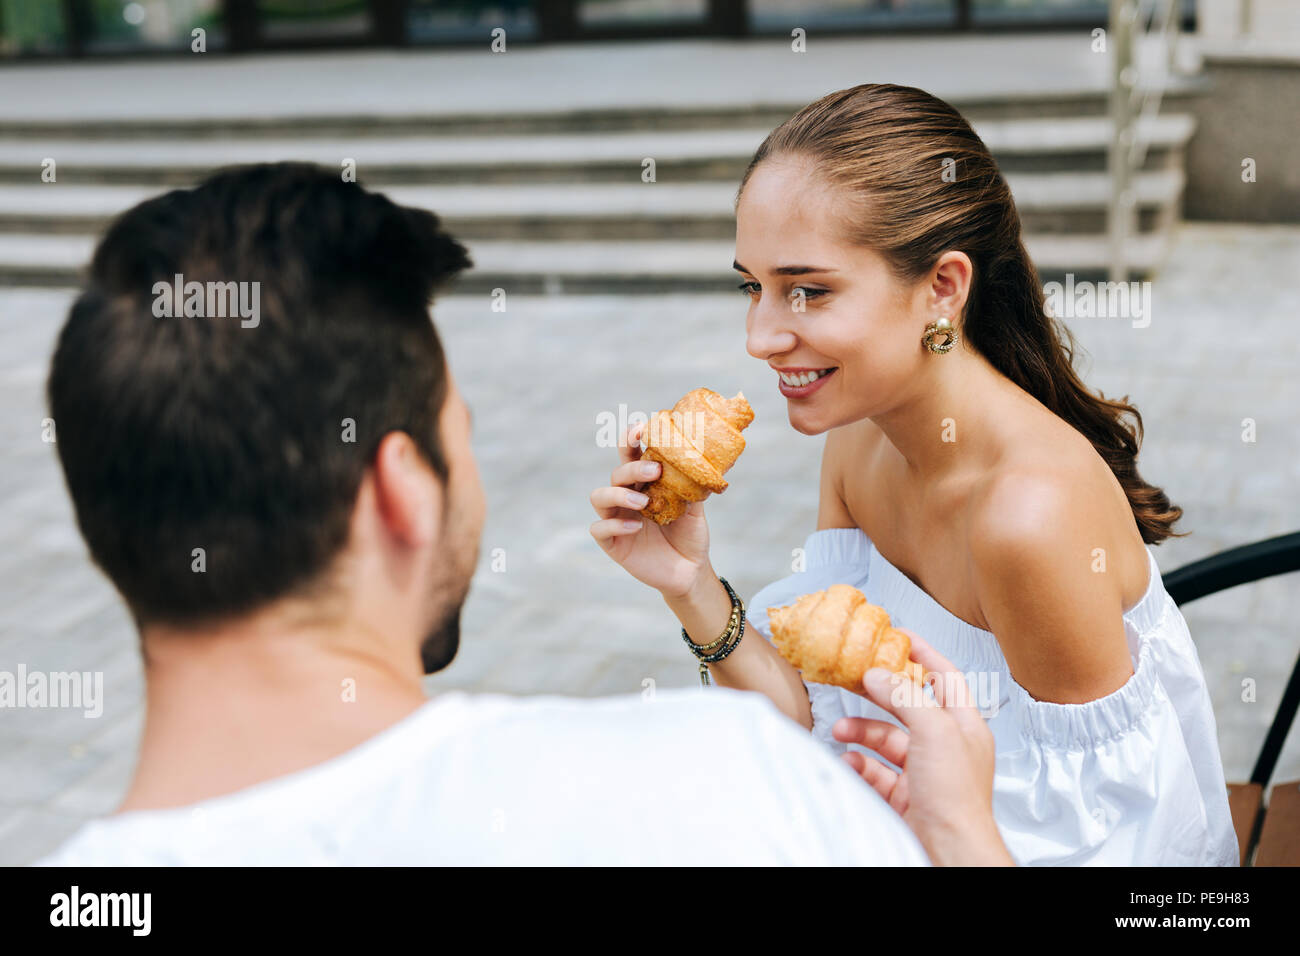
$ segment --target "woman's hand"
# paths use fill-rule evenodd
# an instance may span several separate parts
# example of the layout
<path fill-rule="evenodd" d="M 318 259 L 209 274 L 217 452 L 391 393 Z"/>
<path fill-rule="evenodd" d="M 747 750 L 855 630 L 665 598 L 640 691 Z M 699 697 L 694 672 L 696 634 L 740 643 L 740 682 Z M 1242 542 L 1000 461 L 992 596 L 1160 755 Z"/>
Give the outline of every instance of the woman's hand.
<path fill-rule="evenodd" d="M 600 518 L 589 528 L 593 537 L 610 556 L 638 580 L 659 590 L 690 641 L 702 646 L 721 636 L 732 611 L 732 602 L 709 562 L 707 526 L 701 502 L 691 502 L 683 515 L 665 527 L 641 515 L 648 500 L 641 490 L 660 475 L 660 464 L 642 459 L 640 440 L 645 424 L 629 428 L 620 441 L 620 463 L 610 476 L 610 485 L 593 490 L 590 500 Z M 745 637 L 724 660 L 709 665 L 709 673 L 716 685 L 765 693 L 789 718 L 809 730 L 813 726 L 807 691 L 797 671 L 760 635 Z"/>
<path fill-rule="evenodd" d="M 660 463 L 642 458 L 639 440 L 646 425 L 640 424 L 629 428 L 620 441 L 619 450 L 620 464 L 611 472 L 610 485 L 593 490 L 590 500 L 600 518 L 590 526 L 592 536 L 610 556 L 638 580 L 659 590 L 668 598 L 685 596 L 703 576 L 713 576 L 708 567 L 708 530 L 701 502 L 689 503 L 685 514 L 667 526 L 661 526 L 640 514 L 649 500 L 642 490 L 660 475 Z"/>
<path fill-rule="evenodd" d="M 1015 865 L 994 823 L 992 802 L 995 754 L 994 737 L 979 713 L 962 672 L 910 630 L 912 658 L 924 668 L 926 682 L 934 692 L 933 700 L 915 683 L 876 667 L 864 676 L 865 696 L 902 722 L 906 730 L 886 721 L 863 718 L 841 718 L 832 729 L 835 739 L 869 748 L 903 769 L 900 774 L 875 759 L 853 751 L 843 757 L 903 818 L 936 865 Z"/>

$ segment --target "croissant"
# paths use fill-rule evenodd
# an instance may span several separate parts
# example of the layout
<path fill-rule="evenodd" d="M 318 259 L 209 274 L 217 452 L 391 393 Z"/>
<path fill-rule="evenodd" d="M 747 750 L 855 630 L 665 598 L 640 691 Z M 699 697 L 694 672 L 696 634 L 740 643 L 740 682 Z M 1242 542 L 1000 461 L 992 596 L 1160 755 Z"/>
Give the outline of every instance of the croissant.
<path fill-rule="evenodd" d="M 722 476 L 734 463 L 746 446 L 740 432 L 753 421 L 753 410 L 741 392 L 729 400 L 706 388 L 696 388 L 678 401 L 672 409 L 656 412 L 648 422 L 643 458 L 661 462 L 661 475 L 645 490 L 650 500 L 642 512 L 661 525 L 666 525 L 684 514 L 688 503 L 703 500 L 710 493 L 720 493 L 729 486 Z"/>
<path fill-rule="evenodd" d="M 907 674 L 914 681 L 921 682 L 923 671 L 920 665 L 910 660 L 911 642 L 905 633 L 891 627 L 888 613 L 882 608 L 867 602 L 861 591 L 849 585 L 835 584 L 826 590 L 804 595 L 792 605 L 768 609 L 773 643 L 784 658 L 800 671 L 806 680 L 838 686 L 860 694 L 863 690 L 862 677 L 869 668 L 876 667 Z"/>

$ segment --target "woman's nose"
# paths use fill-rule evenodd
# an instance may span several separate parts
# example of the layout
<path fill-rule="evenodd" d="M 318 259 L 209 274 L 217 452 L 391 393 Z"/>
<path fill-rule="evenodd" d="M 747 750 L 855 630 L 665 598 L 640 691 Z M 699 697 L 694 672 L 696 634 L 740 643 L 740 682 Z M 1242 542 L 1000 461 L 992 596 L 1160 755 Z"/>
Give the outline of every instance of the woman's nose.
<path fill-rule="evenodd" d="M 765 303 L 761 301 L 751 307 L 747 322 L 747 351 L 754 357 L 767 362 L 772 356 L 788 353 L 794 349 L 798 341 L 797 337 L 790 328 L 790 311 L 786 303 L 774 301 Z"/>

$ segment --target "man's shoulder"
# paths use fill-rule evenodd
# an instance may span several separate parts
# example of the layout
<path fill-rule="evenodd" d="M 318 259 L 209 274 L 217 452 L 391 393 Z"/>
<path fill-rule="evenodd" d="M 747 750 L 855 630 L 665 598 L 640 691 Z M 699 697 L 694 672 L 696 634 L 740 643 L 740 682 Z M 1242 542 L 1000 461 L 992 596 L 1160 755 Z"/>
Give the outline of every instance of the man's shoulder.
<path fill-rule="evenodd" d="M 660 750 L 683 754 L 696 754 L 716 762 L 727 752 L 737 754 L 744 750 L 744 741 L 778 741 L 785 746 L 815 752 L 818 748 L 809 735 L 783 715 L 764 694 L 716 687 L 706 691 L 689 688 L 656 689 L 649 684 L 642 692 L 595 698 L 548 696 L 514 698 L 495 695 L 475 695 L 464 700 L 466 727 L 488 734 L 495 728 L 507 734 L 521 731 L 591 752 L 626 748 L 634 741 L 641 753 Z"/>
<path fill-rule="evenodd" d="M 552 792 L 595 794 L 645 807 L 648 812 L 675 799 L 728 801 L 737 806 L 826 808 L 831 805 L 867 803 L 888 810 L 881 800 L 852 770 L 760 693 L 716 687 L 705 690 L 686 688 L 600 698 L 537 697 L 518 700 L 479 694 L 470 700 L 479 717 L 469 720 L 447 762 L 489 774 L 492 762 L 484 754 L 509 754 L 516 779 L 523 775 Z"/>
<path fill-rule="evenodd" d="M 145 841 L 136 840 L 130 826 L 124 827 L 119 817 L 104 817 L 83 823 L 51 852 L 31 863 L 35 867 L 79 867 L 165 865 L 172 862 L 159 856 L 158 848 Z"/>
<path fill-rule="evenodd" d="M 42 865 L 206 863 L 373 863 L 862 862 L 924 862 L 909 835 L 876 795 L 761 694 L 721 688 L 658 690 L 649 685 L 640 693 L 601 698 L 529 697 L 449 692 L 435 699 L 418 715 L 343 758 L 194 808 L 133 814 L 88 824 Z M 251 828 L 275 839 L 251 841 L 238 836 Z"/>
<path fill-rule="evenodd" d="M 712 863 L 851 863 L 925 864 L 925 855 L 895 813 L 849 768 L 759 693 L 716 688 L 668 690 L 598 699 L 536 698 L 524 701 L 477 700 L 490 719 L 469 722 L 476 730 L 461 737 L 446 764 L 460 769 L 458 779 L 476 778 L 453 809 L 462 818 L 473 818 L 475 804 L 494 807 L 499 824 L 513 835 L 512 849 L 531 859 L 562 853 L 569 862 Z"/>
<path fill-rule="evenodd" d="M 488 693 L 462 694 L 462 705 L 468 713 L 476 713 L 482 717 L 508 719 L 542 714 L 558 720 L 584 720 L 596 715 L 613 719 L 628 718 L 641 721 L 651 715 L 668 718 L 689 719 L 698 714 L 763 720 L 781 714 L 764 694 L 714 686 L 706 691 L 701 688 L 658 688 L 648 679 L 640 692 L 588 698 L 553 695 L 521 697 Z"/>
<path fill-rule="evenodd" d="M 707 694 L 695 689 L 656 689 L 649 684 L 639 693 L 593 698 L 540 695 L 526 697 L 486 693 L 447 692 L 431 700 L 421 711 L 339 758 L 191 808 L 139 812 L 90 820 L 82 825 L 51 852 L 31 863 L 36 866 L 126 865 L 183 861 L 161 859 L 159 842 L 135 837 L 167 832 L 192 834 L 192 822 L 211 808 L 221 811 L 263 803 L 280 791 L 294 792 L 308 786 L 336 784 L 340 771 L 356 780 L 383 781 L 385 765 L 401 772 L 405 786 L 436 791 L 452 767 L 465 784 L 509 760 L 520 774 L 544 774 L 566 769 L 571 774 L 581 767 L 601 767 L 601 778 L 616 786 L 625 779 L 617 767 L 631 761 L 662 769 L 666 761 L 691 768 L 695 777 L 719 756 L 712 748 L 726 738 L 729 753 L 746 752 L 738 738 L 748 732 L 776 729 L 786 720 L 763 695 L 717 688 Z M 370 763 L 366 774 L 347 773 L 349 764 Z"/>

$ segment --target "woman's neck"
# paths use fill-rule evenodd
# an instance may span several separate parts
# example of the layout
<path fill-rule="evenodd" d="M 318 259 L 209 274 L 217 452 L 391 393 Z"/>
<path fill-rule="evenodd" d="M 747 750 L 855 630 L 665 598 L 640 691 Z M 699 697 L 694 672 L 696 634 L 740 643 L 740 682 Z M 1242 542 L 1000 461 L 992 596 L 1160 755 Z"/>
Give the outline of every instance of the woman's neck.
<path fill-rule="evenodd" d="M 955 471 L 988 466 L 1000 453 L 999 435 L 1008 423 L 1016 405 L 1037 402 L 993 367 L 984 357 L 961 346 L 948 354 L 934 356 L 930 371 L 897 406 L 871 417 L 905 461 L 908 480 L 927 483 L 950 477 Z"/>

